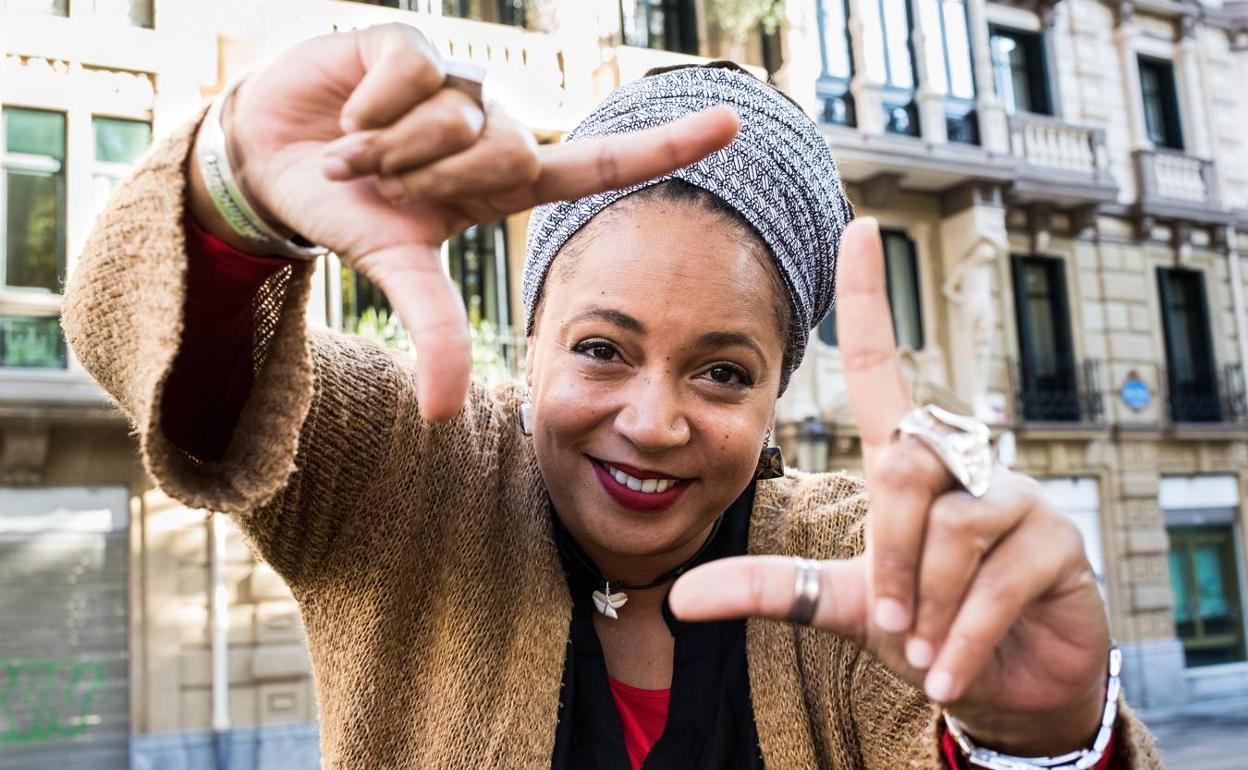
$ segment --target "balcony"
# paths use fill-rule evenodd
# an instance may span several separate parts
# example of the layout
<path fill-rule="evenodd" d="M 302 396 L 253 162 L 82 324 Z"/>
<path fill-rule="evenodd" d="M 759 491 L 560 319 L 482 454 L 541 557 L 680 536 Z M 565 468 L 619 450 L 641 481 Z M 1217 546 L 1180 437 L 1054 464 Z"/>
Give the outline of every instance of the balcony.
<path fill-rule="evenodd" d="M 1109 202 L 1117 198 L 1117 186 L 1110 170 L 1105 130 L 1074 125 L 1049 116 L 1017 112 L 1008 119 L 1011 151 L 1018 161 L 1018 173 L 1010 193 L 1012 198 L 1020 203 L 1044 201 L 1061 205 L 1077 206 Z"/>
<path fill-rule="evenodd" d="M 1191 156 L 1181 151 L 1159 147 L 1149 150 L 1136 150 L 1133 154 L 1138 194 L 1135 210 L 1142 229 L 1151 229 L 1151 222 L 1156 219 L 1178 219 L 1209 223 L 1223 223 L 1226 217 L 1219 204 L 1212 161 Z"/>
<path fill-rule="evenodd" d="M 556 36 L 503 25 L 399 9 L 330 0 L 309 0 L 295 4 L 268 2 L 261 4 L 262 21 L 257 27 L 266 31 L 262 49 L 273 53 L 308 37 L 396 21 L 416 26 L 446 57 L 478 64 L 486 69 L 488 97 L 499 101 L 513 117 L 541 133 L 556 133 L 570 130 L 578 117 L 592 108 L 593 96 L 588 76 L 584 88 L 570 88 L 564 74 L 570 70 L 561 41 Z"/>
<path fill-rule="evenodd" d="M 1034 363 L 1013 362 L 1011 368 L 1016 420 L 1021 424 L 1041 423 L 1079 428 L 1101 428 L 1105 422 L 1105 410 L 1100 361 L 1092 359 L 1078 361 L 1071 360 Z"/>
<path fill-rule="evenodd" d="M 1167 380 L 1167 402 L 1169 422 L 1173 425 L 1198 425 L 1222 427 L 1232 426 L 1241 427 L 1248 425 L 1248 399 L 1246 395 L 1244 369 L 1239 363 L 1225 365 L 1215 379 L 1182 383 Z"/>

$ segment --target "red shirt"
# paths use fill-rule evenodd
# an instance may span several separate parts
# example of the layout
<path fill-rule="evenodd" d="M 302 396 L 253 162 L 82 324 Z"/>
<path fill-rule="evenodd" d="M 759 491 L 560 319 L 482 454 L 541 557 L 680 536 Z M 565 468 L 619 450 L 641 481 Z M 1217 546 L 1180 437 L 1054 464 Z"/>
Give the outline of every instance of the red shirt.
<path fill-rule="evenodd" d="M 218 459 L 223 456 L 253 383 L 252 336 L 256 326 L 252 301 L 266 280 L 283 268 L 308 269 L 300 264 L 278 257 L 253 256 L 237 250 L 202 229 L 188 216 L 185 221 L 188 258 L 186 299 L 181 345 L 162 398 L 162 425 L 171 442 L 201 459 Z M 638 770 L 664 731 L 670 701 L 670 690 L 643 690 L 609 678 L 632 770 Z M 954 739 L 941 728 L 941 753 L 951 768 L 968 768 Z M 1114 754 L 1112 740 L 1104 758 L 1091 770 L 1122 770 L 1126 763 Z"/>

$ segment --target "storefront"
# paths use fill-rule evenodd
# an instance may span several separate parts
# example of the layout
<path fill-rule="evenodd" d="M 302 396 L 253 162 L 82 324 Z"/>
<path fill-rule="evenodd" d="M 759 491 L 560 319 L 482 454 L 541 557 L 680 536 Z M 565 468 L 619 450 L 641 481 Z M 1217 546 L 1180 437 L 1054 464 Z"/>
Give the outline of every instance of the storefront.
<path fill-rule="evenodd" d="M 128 493 L 124 487 L 0 487 L 0 770 L 26 770 L 30 768 L 90 768 L 94 770 L 115 770 L 129 767 L 130 722 Z"/>

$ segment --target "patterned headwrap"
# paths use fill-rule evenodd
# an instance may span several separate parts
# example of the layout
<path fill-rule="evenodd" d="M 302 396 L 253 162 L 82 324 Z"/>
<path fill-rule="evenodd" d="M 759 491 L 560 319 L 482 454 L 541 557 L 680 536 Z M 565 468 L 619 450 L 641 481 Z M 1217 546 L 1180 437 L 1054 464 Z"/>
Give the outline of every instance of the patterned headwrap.
<path fill-rule="evenodd" d="M 809 332 L 825 316 L 833 301 L 836 259 L 841 235 L 853 211 L 844 193 L 835 160 L 814 122 L 776 90 L 749 74 L 719 67 L 690 67 L 644 77 L 616 89 L 568 135 L 566 142 L 633 132 L 668 123 L 694 112 L 720 104 L 732 106 L 740 117 L 741 130 L 730 145 L 689 166 L 662 177 L 630 187 L 537 207 L 531 215 L 522 290 L 527 316 L 526 333 L 532 332 L 536 304 L 550 267 L 559 250 L 583 226 L 612 203 L 636 191 L 676 177 L 716 195 L 748 221 L 769 248 L 784 285 L 794 318 L 781 379 L 781 393 L 803 356 Z"/>

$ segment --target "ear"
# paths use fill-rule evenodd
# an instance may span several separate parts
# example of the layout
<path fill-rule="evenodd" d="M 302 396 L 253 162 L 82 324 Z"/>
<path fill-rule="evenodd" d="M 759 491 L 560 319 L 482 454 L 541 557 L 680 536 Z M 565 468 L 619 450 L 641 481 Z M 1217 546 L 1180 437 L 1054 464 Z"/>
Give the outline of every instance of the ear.
<path fill-rule="evenodd" d="M 535 335 L 530 334 L 526 339 L 525 370 L 525 374 L 524 378 L 526 387 L 531 391 L 532 389 L 536 342 Z"/>

